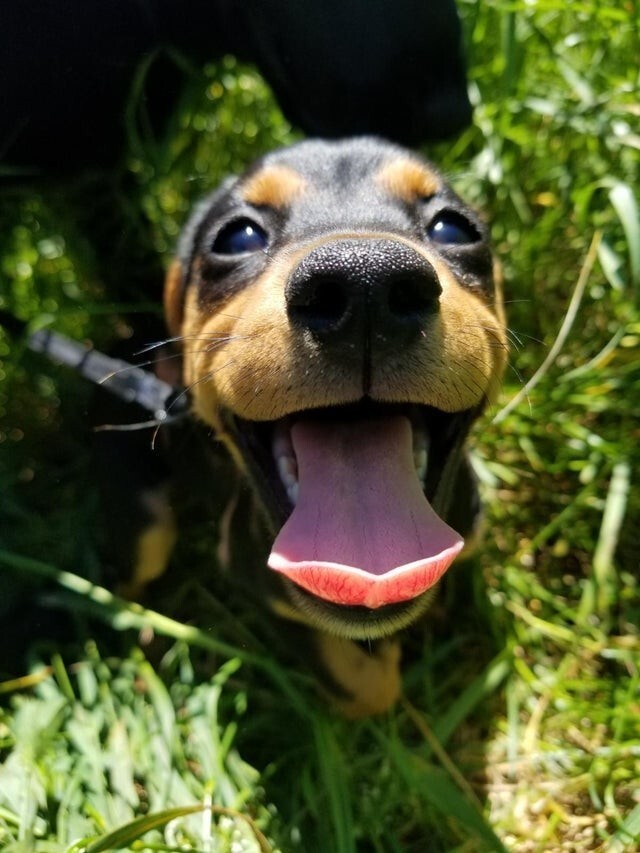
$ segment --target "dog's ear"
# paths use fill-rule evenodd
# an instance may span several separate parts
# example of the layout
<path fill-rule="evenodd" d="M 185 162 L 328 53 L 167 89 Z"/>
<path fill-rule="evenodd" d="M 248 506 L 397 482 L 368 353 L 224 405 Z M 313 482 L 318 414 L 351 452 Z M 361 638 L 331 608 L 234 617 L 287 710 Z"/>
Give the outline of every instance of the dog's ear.
<path fill-rule="evenodd" d="M 168 269 L 165 281 L 164 298 L 165 317 L 169 331 L 175 338 L 181 335 L 185 294 L 195 253 L 200 239 L 200 232 L 206 228 L 208 217 L 215 212 L 216 205 L 231 190 L 238 179 L 234 177 L 229 177 L 223 181 L 219 188 L 199 202 L 195 207 L 181 234 L 177 249 L 177 256 Z"/>
<path fill-rule="evenodd" d="M 171 264 L 168 269 L 165 280 L 164 295 L 164 310 L 166 322 L 170 333 L 173 337 L 179 337 L 181 334 L 184 306 L 184 284 L 183 267 L 182 263 L 179 259 L 175 259 Z"/>

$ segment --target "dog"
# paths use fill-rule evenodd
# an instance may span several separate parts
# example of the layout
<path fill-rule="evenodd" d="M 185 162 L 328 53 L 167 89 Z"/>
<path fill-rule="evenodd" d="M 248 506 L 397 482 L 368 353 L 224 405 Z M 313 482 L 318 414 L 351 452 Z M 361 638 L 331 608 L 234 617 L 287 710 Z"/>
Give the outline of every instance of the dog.
<path fill-rule="evenodd" d="M 178 257 L 168 271 L 164 297 L 167 326 L 181 348 L 183 381 L 191 396 L 193 414 L 226 449 L 237 471 L 251 482 L 272 539 L 258 562 L 256 581 L 275 614 L 308 630 L 324 683 L 344 716 L 353 717 L 382 713 L 394 703 L 401 692 L 399 632 L 420 618 L 430 605 L 437 583 L 455 559 L 470 548 L 479 528 L 480 506 L 465 447 L 471 425 L 497 394 L 508 354 L 500 279 L 488 242 L 487 226 L 450 188 L 434 166 L 407 150 L 374 137 L 337 141 L 310 140 L 267 154 L 238 178 L 230 178 L 195 209 L 180 239 Z M 174 537 L 165 520 L 160 526 L 169 551 Z"/>

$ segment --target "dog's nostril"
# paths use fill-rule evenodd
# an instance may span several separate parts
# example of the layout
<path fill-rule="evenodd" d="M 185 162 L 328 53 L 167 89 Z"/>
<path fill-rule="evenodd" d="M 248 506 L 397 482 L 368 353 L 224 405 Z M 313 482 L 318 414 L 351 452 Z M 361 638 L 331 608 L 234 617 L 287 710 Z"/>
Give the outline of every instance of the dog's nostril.
<path fill-rule="evenodd" d="M 441 289 L 436 279 L 428 280 L 423 276 L 415 274 L 396 278 L 390 282 L 387 297 L 387 306 L 391 316 L 399 320 L 419 318 L 436 310 Z"/>
<path fill-rule="evenodd" d="M 332 277 L 314 276 L 305 281 L 305 286 L 296 288 L 294 292 L 289 294 L 288 305 L 289 316 L 294 320 L 299 322 L 313 332 L 319 333 L 335 331 L 348 314 L 349 302 L 344 282 Z"/>

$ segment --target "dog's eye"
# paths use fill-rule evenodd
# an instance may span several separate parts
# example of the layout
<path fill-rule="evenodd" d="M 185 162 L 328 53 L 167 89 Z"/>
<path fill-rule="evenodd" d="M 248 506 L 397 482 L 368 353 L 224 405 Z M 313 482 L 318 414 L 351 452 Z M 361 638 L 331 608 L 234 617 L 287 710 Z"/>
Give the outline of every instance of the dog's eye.
<path fill-rule="evenodd" d="M 217 254 L 228 255 L 235 255 L 263 250 L 267 247 L 268 239 L 265 230 L 255 222 L 247 218 L 241 218 L 230 222 L 224 226 L 215 239 L 212 246 L 212 251 Z"/>
<path fill-rule="evenodd" d="M 430 239 L 437 243 L 447 245 L 465 245 L 477 242 L 481 239 L 478 231 L 472 223 L 461 215 L 454 211 L 442 211 L 433 218 L 427 229 L 427 233 Z"/>

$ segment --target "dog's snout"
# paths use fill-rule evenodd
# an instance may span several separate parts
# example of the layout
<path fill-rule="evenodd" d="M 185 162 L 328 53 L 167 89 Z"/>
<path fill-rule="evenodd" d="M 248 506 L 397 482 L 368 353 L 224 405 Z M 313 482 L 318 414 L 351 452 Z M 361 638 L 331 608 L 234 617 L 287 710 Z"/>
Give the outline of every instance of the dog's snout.
<path fill-rule="evenodd" d="M 411 247 L 397 240 L 363 238 L 351 240 L 337 240 L 318 246 L 305 256 L 293 272 L 286 286 L 286 304 L 290 322 L 298 328 L 309 331 L 317 338 L 325 341 L 356 342 L 366 337 L 396 345 L 408 342 L 419 335 L 428 316 L 438 310 L 438 298 L 442 290 L 435 271 L 428 260 Z"/>

